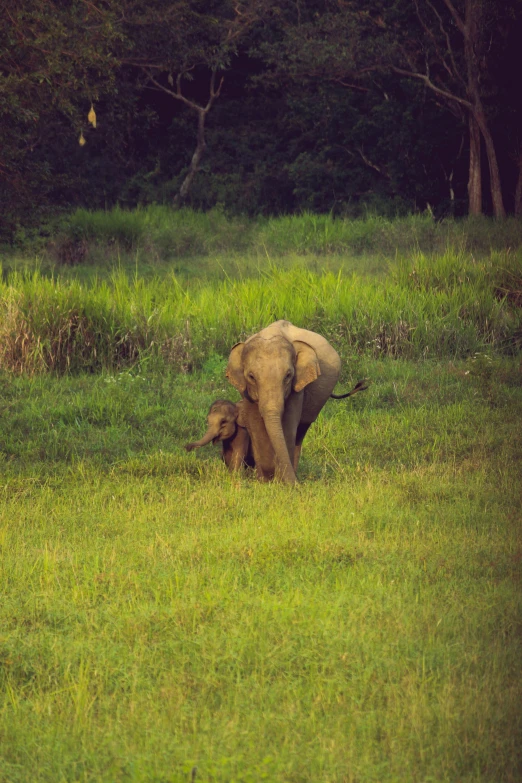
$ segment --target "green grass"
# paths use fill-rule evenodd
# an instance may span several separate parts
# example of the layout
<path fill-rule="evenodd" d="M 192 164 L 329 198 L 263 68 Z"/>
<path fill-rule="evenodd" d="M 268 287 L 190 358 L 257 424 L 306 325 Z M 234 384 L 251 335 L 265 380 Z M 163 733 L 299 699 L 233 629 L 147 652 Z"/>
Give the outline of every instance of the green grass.
<path fill-rule="evenodd" d="M 127 367 L 159 358 L 182 370 L 197 368 L 213 354 L 223 355 L 240 338 L 281 317 L 320 332 L 333 341 L 346 359 L 354 354 L 401 356 L 407 358 L 448 357 L 463 358 L 479 351 L 492 349 L 516 354 L 522 342 L 522 253 L 494 253 L 482 260 L 449 251 L 433 259 L 420 254 L 394 262 L 388 275 L 373 276 L 313 271 L 301 264 L 280 268 L 271 262 L 252 276 L 225 277 L 222 281 L 196 280 L 184 282 L 174 274 L 148 279 L 115 271 L 111 279 L 84 283 L 78 280 L 44 276 L 41 272 L 9 274 L 0 285 L 0 367 L 23 372 L 98 370 L 103 367 Z"/>
<path fill-rule="evenodd" d="M 313 268 L 324 265 L 335 270 L 383 269 L 387 260 L 416 253 L 430 256 L 443 254 L 449 251 L 486 257 L 493 251 L 517 251 L 522 245 L 522 222 L 513 217 L 499 222 L 490 218 L 447 219 L 437 223 L 429 213 L 390 219 L 369 215 L 363 219 L 352 219 L 308 212 L 296 215 L 254 219 L 229 216 L 217 208 L 204 213 L 188 209 L 174 210 L 165 206 L 154 205 L 130 211 L 118 207 L 108 211 L 78 209 L 42 230 L 42 236 L 26 247 L 24 255 L 4 247 L 0 249 L 5 269 L 24 269 L 35 265 L 26 256 L 38 254 L 40 267 L 48 271 L 58 266 L 62 273 L 88 278 L 94 266 L 98 277 L 110 275 L 115 266 L 129 270 L 140 269 L 140 276 L 161 274 L 174 269 L 177 275 L 187 279 L 193 278 L 196 267 L 198 277 L 221 278 L 224 272 L 232 276 L 236 270 L 253 271 L 268 258 L 276 258 L 279 265 L 287 259 L 298 258 Z"/>
<path fill-rule="evenodd" d="M 229 477 L 213 446 L 187 456 L 181 445 L 202 432 L 208 403 L 230 392 L 223 379 L 224 359 L 208 359 L 202 374 L 176 375 L 167 371 L 29 378 L 0 375 L 0 547 L 2 554 L 0 620 L 0 781 L 190 781 L 217 781 L 424 781 L 515 782 L 521 775 L 522 548 L 521 521 L 522 392 L 519 360 L 481 353 L 464 361 L 415 362 L 357 356 L 345 369 L 345 381 L 370 376 L 371 389 L 348 402 L 330 401 L 305 441 L 298 488 L 258 484 L 251 476 Z"/>
<path fill-rule="evenodd" d="M 522 228 L 519 220 L 509 219 L 499 222 L 487 218 L 437 222 L 428 214 L 389 219 L 373 216 L 362 219 L 348 219 L 305 212 L 299 215 L 264 218 L 229 217 L 216 208 L 204 214 L 187 209 L 175 211 L 165 206 L 151 206 L 131 211 L 116 208 L 108 212 L 79 209 L 63 220 L 56 250 L 69 250 L 72 254 L 69 260 L 74 262 L 74 248 L 62 246 L 64 242 L 88 243 L 83 249 L 88 254 L 97 242 L 103 247 L 117 246 L 120 251 L 140 250 L 159 259 L 171 259 L 223 252 L 250 252 L 280 256 L 292 253 L 303 255 L 382 253 L 388 254 L 416 252 L 441 253 L 450 247 L 464 251 L 483 253 L 520 246 L 522 242 Z"/>

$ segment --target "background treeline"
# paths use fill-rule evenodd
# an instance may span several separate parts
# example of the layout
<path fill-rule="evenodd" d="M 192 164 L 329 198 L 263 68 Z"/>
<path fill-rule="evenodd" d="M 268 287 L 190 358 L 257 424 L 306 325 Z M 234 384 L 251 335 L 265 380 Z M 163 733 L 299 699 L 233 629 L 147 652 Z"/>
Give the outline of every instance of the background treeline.
<path fill-rule="evenodd" d="M 125 207 L 158 203 L 208 209 L 219 205 L 230 213 L 271 215 L 306 210 L 352 216 L 371 213 L 393 215 L 429 209 L 437 216 L 490 213 L 498 217 L 522 211 L 520 124 L 517 77 L 521 70 L 522 15 L 517 0 L 358 0 L 352 4 L 325 0 L 213 0 L 72 0 L 5 0 L 0 41 L 0 179 L 1 240 L 22 240 L 29 225 L 41 225 L 45 216 L 72 207 L 105 208 L 118 204 Z"/>

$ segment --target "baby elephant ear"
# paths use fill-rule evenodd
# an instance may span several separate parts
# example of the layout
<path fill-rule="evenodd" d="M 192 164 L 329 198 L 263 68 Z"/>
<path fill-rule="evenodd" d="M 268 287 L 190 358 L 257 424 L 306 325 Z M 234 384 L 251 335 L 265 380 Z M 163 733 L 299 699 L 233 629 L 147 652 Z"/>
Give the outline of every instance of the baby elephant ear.
<path fill-rule="evenodd" d="M 226 376 L 233 386 L 242 394 L 246 389 L 246 382 L 244 376 L 242 362 L 242 356 L 244 345 L 243 341 L 234 345 L 229 355 L 229 359 L 226 372 Z"/>
<path fill-rule="evenodd" d="M 319 363 L 316 352 L 311 346 L 304 342 L 300 341 L 294 341 L 293 343 L 296 354 L 296 370 L 294 378 L 294 391 L 299 392 L 310 383 L 316 380 L 321 374 Z"/>

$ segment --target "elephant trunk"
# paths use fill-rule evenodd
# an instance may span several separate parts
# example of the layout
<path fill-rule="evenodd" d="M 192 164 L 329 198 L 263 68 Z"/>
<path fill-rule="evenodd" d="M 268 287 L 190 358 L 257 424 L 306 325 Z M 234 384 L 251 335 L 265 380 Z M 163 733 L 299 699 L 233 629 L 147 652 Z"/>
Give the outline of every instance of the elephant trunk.
<path fill-rule="evenodd" d="M 188 451 L 191 451 L 195 449 L 206 445 L 218 437 L 219 433 L 219 428 L 209 428 L 203 437 L 198 441 L 191 443 L 186 444 L 184 448 Z"/>
<path fill-rule="evenodd" d="M 282 418 L 281 413 L 282 409 L 260 407 L 260 411 L 264 422 L 267 433 L 275 453 L 276 461 L 276 476 L 285 483 L 293 484 L 297 482 L 296 477 L 290 457 L 282 426 Z"/>

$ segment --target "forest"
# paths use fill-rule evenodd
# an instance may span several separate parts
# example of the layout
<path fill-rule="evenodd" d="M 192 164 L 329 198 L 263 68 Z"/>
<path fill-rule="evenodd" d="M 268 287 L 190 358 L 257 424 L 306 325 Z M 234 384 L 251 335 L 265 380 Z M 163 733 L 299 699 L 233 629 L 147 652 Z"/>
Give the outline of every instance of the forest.
<path fill-rule="evenodd" d="M 351 217 L 375 214 L 391 217 L 424 210 L 438 218 L 486 213 L 499 218 L 522 212 L 521 109 L 517 74 L 522 73 L 522 12 L 518 0 L 150 0 L 3 0 L 0 36 L 0 241 L 19 242 L 31 229 L 44 231 L 47 220 L 77 207 L 101 209 L 159 204 L 206 210 L 217 207 L 232 215 L 277 215 L 308 211 Z"/>

